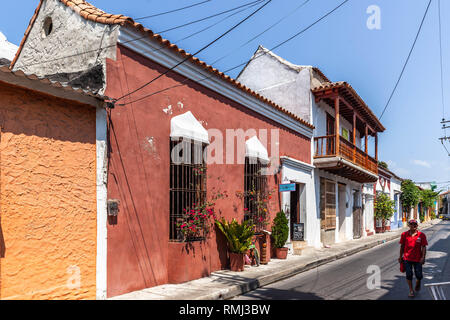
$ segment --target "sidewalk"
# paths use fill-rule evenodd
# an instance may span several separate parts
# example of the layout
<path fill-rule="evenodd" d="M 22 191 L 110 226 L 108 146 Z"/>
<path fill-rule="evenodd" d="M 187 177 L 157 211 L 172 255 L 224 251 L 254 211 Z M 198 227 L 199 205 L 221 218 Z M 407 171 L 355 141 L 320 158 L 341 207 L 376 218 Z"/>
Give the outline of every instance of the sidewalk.
<path fill-rule="evenodd" d="M 289 255 L 287 260 L 271 259 L 269 264 L 258 267 L 254 267 L 246 266 L 244 272 L 234 272 L 227 270 L 219 271 L 212 273 L 210 277 L 195 280 L 181 284 L 167 284 L 142 290 L 111 298 L 111 300 L 212 300 L 229 299 L 233 297 L 298 274 L 335 260 L 343 258 L 379 245 L 399 238 L 401 233 L 409 229 L 403 228 L 394 231 L 378 234 L 365 238 L 353 240 L 336 244 L 328 248 L 317 249 L 307 254 L 299 256 Z M 437 219 L 432 221 L 420 224 L 420 230 L 424 230 L 440 222 L 441 221 Z"/>

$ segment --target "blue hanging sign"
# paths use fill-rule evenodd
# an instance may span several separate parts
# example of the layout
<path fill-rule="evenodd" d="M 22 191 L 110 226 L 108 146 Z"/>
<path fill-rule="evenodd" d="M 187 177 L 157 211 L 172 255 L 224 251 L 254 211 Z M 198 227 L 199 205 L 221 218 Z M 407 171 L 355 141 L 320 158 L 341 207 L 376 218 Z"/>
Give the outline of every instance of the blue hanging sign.
<path fill-rule="evenodd" d="M 279 187 L 279 192 L 291 192 L 296 190 L 296 184 L 294 183 L 290 184 L 280 184 Z"/>

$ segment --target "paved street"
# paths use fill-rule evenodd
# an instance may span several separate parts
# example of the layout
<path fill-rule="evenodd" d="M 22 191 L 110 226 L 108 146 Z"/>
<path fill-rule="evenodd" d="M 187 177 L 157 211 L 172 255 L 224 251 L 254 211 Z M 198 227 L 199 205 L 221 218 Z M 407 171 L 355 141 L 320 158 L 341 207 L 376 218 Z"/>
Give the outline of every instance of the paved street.
<path fill-rule="evenodd" d="M 272 299 L 295 300 L 314 300 L 318 299 L 337 300 L 351 300 L 355 299 L 370 300 L 397 300 L 408 299 L 408 290 L 405 275 L 400 273 L 397 260 L 399 253 L 399 246 L 398 241 L 393 241 L 368 250 L 330 263 L 279 282 L 258 289 L 241 296 L 235 298 L 235 300 L 268 300 Z M 450 264 L 448 263 L 450 250 L 450 222 L 446 221 L 425 230 L 429 243 L 426 263 L 424 267 L 424 278 L 423 283 L 429 283 L 450 281 Z M 379 289 L 368 289 L 368 279 L 374 274 L 367 271 L 374 265 L 380 268 L 381 281 Z M 417 294 L 415 299 L 422 300 L 431 300 L 428 290 L 422 287 L 422 291 Z M 446 295 L 450 297 L 450 290 L 446 289 Z"/>

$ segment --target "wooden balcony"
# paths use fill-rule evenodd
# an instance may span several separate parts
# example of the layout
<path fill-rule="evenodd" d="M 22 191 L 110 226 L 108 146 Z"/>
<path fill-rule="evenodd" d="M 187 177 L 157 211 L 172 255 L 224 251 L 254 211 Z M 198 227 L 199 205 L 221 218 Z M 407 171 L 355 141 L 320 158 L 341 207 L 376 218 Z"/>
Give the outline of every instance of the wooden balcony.
<path fill-rule="evenodd" d="M 376 182 L 378 178 L 378 164 L 376 160 L 347 140 L 341 136 L 339 136 L 339 141 L 336 141 L 336 134 L 314 138 L 315 153 L 314 154 L 314 165 L 319 168 L 327 171 L 361 183 L 369 183 Z"/>

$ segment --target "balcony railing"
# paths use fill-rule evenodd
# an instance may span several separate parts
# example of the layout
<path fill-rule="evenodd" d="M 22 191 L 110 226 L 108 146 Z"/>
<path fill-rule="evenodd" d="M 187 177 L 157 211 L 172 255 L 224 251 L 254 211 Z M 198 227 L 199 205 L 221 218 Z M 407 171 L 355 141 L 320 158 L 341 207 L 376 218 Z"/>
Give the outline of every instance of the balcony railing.
<path fill-rule="evenodd" d="M 317 137 L 314 139 L 315 145 L 315 158 L 320 158 L 340 156 L 353 163 L 356 165 L 376 174 L 378 174 L 378 164 L 376 160 L 360 149 L 352 143 L 347 140 L 339 135 L 340 141 L 339 151 L 337 155 L 336 150 L 336 135 L 329 135 L 327 136 Z"/>

